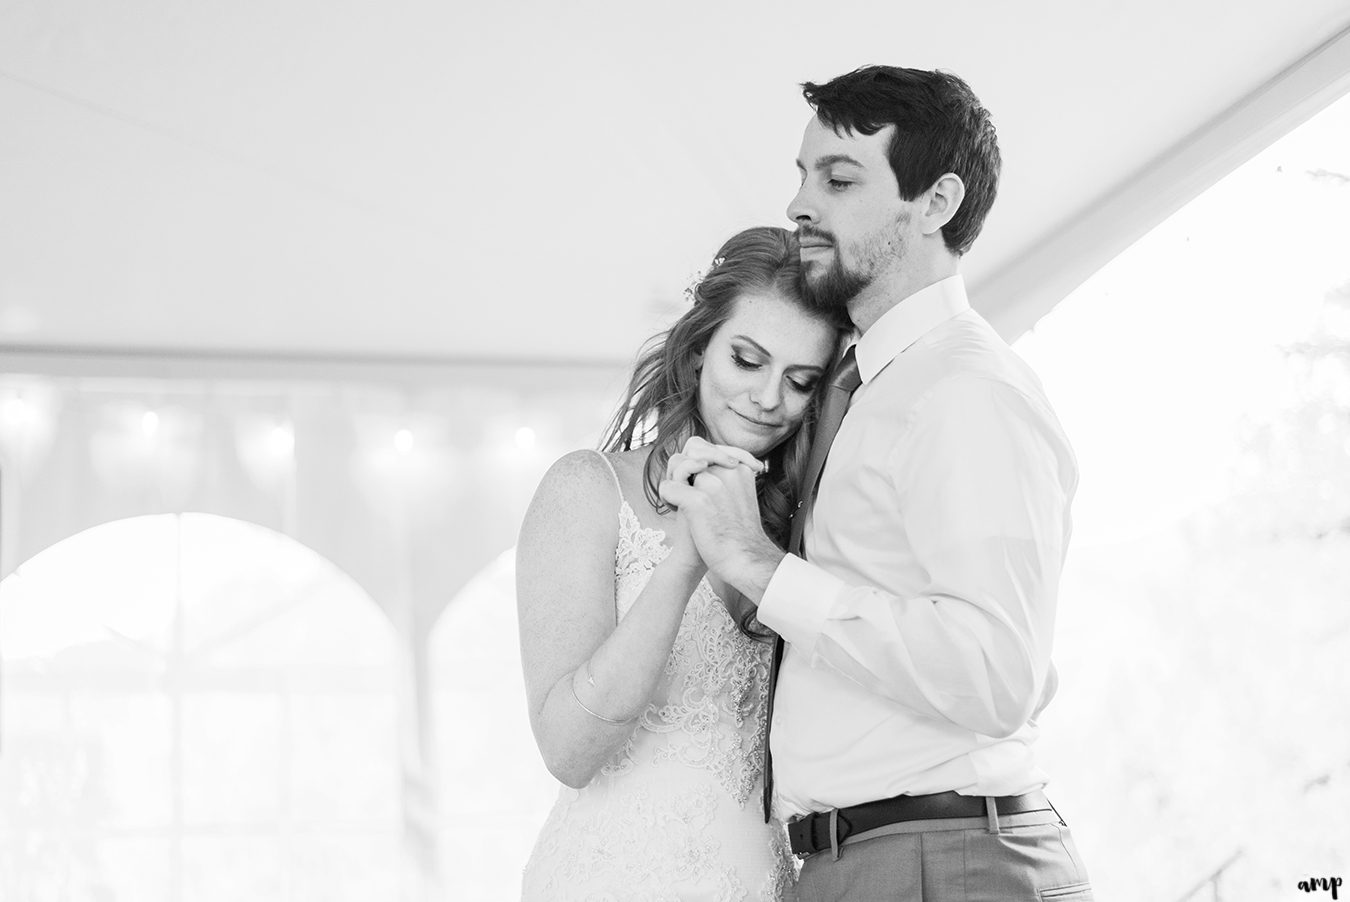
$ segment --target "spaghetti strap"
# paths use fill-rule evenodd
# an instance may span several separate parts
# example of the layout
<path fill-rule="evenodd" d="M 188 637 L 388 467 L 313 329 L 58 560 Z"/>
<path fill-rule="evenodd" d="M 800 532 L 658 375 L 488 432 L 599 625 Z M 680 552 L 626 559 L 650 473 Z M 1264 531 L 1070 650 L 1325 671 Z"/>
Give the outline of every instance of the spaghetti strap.
<path fill-rule="evenodd" d="M 613 477 L 621 507 L 626 501 L 617 473 L 612 464 L 604 453 L 597 450 L 594 452 L 602 461 Z"/>

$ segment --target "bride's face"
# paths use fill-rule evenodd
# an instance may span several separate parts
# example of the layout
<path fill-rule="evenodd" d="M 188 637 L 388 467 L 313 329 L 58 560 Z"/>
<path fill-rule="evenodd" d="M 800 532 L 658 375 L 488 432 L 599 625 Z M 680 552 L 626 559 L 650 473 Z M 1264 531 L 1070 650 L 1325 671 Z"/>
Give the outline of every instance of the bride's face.
<path fill-rule="evenodd" d="M 702 356 L 699 384 L 700 413 L 714 443 L 738 446 L 761 458 L 797 430 L 817 384 L 824 375 L 834 351 L 837 333 L 832 327 L 774 291 L 742 293 L 733 303 L 733 313 L 713 334 Z"/>

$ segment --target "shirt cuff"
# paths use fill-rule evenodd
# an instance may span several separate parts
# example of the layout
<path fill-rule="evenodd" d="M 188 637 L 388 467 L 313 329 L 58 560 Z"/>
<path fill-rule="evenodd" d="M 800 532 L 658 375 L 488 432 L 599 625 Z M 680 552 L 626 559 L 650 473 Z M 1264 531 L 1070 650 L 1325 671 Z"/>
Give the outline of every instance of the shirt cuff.
<path fill-rule="evenodd" d="M 789 554 L 784 557 L 776 568 L 762 597 L 757 613 L 760 622 L 774 630 L 787 642 L 803 650 L 812 649 L 839 594 L 848 587 L 845 582 L 797 556 Z"/>

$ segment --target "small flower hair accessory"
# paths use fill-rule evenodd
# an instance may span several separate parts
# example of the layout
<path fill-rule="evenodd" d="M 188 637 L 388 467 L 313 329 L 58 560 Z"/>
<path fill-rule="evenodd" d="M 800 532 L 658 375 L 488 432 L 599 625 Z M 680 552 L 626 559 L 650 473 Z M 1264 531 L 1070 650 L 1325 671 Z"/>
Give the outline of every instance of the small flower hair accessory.
<path fill-rule="evenodd" d="M 704 279 L 725 262 L 725 257 L 719 256 L 714 258 L 710 266 L 704 271 L 697 273 L 684 292 L 685 299 L 691 304 L 697 304 L 697 289 Z"/>

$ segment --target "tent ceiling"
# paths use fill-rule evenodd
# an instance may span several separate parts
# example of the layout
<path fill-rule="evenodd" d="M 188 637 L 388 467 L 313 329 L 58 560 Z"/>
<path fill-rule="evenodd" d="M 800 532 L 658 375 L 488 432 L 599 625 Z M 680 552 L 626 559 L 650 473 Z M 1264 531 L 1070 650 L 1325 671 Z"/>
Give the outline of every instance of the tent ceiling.
<path fill-rule="evenodd" d="M 1285 3 L 1185 0 L 898 3 L 509 3 L 243 2 L 186 5 L 165 0 L 0 0 L 0 351 L 64 349 L 426 359 L 621 361 L 679 306 L 684 285 L 728 233 L 754 223 L 786 224 L 783 210 L 797 183 L 793 161 L 807 113 L 795 83 L 824 79 L 870 61 L 947 68 L 965 76 L 994 114 L 1006 160 L 1000 199 L 966 267 L 980 305 L 1015 332 L 1074 286 L 1058 269 L 1097 265 L 1211 179 L 1274 117 L 1267 114 L 1207 131 L 1185 174 L 1165 174 L 1190 139 L 1329 41 L 1338 49 L 1300 96 L 1309 108 L 1346 89 L 1349 8 L 1343 0 Z M 1052 287 L 1018 319 L 1019 296 L 1041 282 Z"/>

